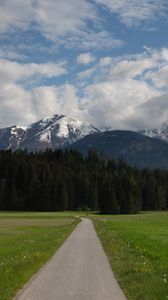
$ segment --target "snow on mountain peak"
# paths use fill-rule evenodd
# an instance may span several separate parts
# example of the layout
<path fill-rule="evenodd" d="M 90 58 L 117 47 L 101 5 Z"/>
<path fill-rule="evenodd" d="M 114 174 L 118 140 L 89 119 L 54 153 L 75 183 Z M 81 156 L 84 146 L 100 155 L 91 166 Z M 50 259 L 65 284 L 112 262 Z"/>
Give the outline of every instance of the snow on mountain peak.
<path fill-rule="evenodd" d="M 143 134 L 143 135 L 148 136 L 152 138 L 155 138 L 163 141 L 167 143 L 168 143 L 168 122 L 164 122 L 160 127 L 160 128 L 147 129 L 139 132 Z"/>
<path fill-rule="evenodd" d="M 103 131 L 110 131 L 113 129 L 110 127 L 106 127 L 99 130 L 92 125 L 74 118 L 59 114 L 55 114 L 53 115 L 31 124 L 27 127 L 18 125 L 0 129 L 0 149 L 10 149 L 14 150 L 21 149 L 26 149 L 29 151 L 36 151 L 41 150 L 43 151 L 48 148 L 54 149 L 63 148 L 72 144 L 78 141 L 88 135 L 96 133 L 100 133 Z M 147 136 L 152 138 L 156 138 L 168 143 L 168 122 L 165 122 L 158 128 L 149 129 L 138 132 Z"/>
<path fill-rule="evenodd" d="M 16 137 L 19 133 L 19 131 L 25 131 L 28 129 L 26 128 L 28 127 L 24 126 L 14 125 L 16 126 L 12 126 L 11 129 L 11 133 L 12 135 L 16 135 Z"/>
<path fill-rule="evenodd" d="M 5 140 L 5 145 L 3 141 L 2 144 L 6 146 L 2 146 L 3 149 L 14 149 L 14 150 L 19 148 L 23 149 L 27 149 L 31 151 L 40 150 L 44 150 L 47 148 L 55 149 L 64 147 L 73 143 L 77 141 L 85 136 L 100 131 L 88 123 L 80 121 L 74 118 L 70 118 L 66 116 L 59 114 L 55 114 L 53 115 L 31 124 L 27 127 L 18 126 L 13 126 L 9 128 L 2 129 L 0 133 L 0 142 Z"/>
<path fill-rule="evenodd" d="M 80 121 L 74 118 L 70 118 L 66 116 L 62 115 L 55 115 L 51 117 L 41 120 L 41 124 L 45 124 L 44 129 L 39 133 L 41 142 L 42 141 L 46 141 L 51 142 L 53 136 L 52 132 L 54 132 L 56 137 L 64 140 L 64 143 L 71 143 L 78 140 L 83 137 L 87 135 L 98 131 L 96 128 L 88 123 Z"/>

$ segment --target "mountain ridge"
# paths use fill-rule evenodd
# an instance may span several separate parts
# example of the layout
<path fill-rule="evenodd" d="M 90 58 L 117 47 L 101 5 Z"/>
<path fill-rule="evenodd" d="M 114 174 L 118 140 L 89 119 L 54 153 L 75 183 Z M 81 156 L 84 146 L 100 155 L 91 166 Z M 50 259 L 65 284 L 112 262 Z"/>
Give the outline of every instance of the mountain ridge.
<path fill-rule="evenodd" d="M 130 165 L 142 168 L 147 168 L 145 167 L 154 168 L 168 169 L 168 144 L 158 139 L 148 137 L 136 132 L 125 130 L 114 130 L 112 131 L 107 131 L 100 134 L 88 135 L 82 139 L 72 144 L 69 148 L 71 148 L 81 152 L 84 155 L 86 155 L 90 149 L 94 149 L 99 153 L 104 155 L 110 157 L 117 159 L 123 159 Z"/>
<path fill-rule="evenodd" d="M 51 116 L 40 120 L 36 122 L 31 124 L 27 127 L 19 126 L 18 125 L 0 129 L 0 149 L 10 149 L 14 151 L 18 149 L 26 149 L 29 151 L 44 150 L 48 148 L 55 149 L 64 147 L 80 139 L 89 134 L 93 134 L 95 132 L 100 132 L 97 128 L 87 122 L 83 122 L 79 120 L 74 118 L 70 118 L 64 115 L 55 114 Z"/>
<path fill-rule="evenodd" d="M 159 128 L 155 128 L 140 130 L 139 133 L 143 134 L 143 135 L 151 137 L 151 138 L 155 138 L 165 142 L 166 143 L 168 143 L 168 122 L 164 122 Z"/>
<path fill-rule="evenodd" d="M 111 130 L 111 127 L 107 127 L 108 131 L 102 131 L 87 122 L 83 122 L 77 119 L 68 117 L 60 114 L 55 114 L 51 116 L 40 120 L 31 124 L 27 127 L 19 126 L 18 125 L 0 129 L 0 150 L 6 150 L 10 149 L 13 151 L 20 149 L 25 149 L 29 152 L 44 151 L 49 148 L 53 150 L 61 148 L 70 148 L 75 149 L 86 155 L 89 149 L 95 149 L 98 153 L 103 152 L 107 157 L 122 158 L 125 160 L 131 165 L 135 165 L 139 167 L 145 167 L 168 168 L 168 123 L 167 123 L 159 129 L 143 130 L 138 132 L 126 130 Z"/>

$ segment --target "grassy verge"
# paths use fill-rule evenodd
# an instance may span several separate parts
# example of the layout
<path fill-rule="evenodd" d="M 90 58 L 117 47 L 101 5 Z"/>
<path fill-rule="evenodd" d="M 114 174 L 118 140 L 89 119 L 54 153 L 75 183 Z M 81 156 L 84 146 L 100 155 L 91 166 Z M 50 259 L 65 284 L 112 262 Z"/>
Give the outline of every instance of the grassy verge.
<path fill-rule="evenodd" d="M 73 214 L 55 213 L 47 214 L 49 213 L 1 213 L 0 214 L 0 300 L 7 300 L 12 299 L 18 289 L 20 289 L 31 277 L 54 253 L 72 231 L 78 222 L 77 219 L 73 218 Z"/>
<path fill-rule="evenodd" d="M 127 296 L 131 300 L 168 300 L 168 213 L 153 213 L 136 215 L 122 216 L 104 216 L 92 218 L 93 219 L 96 230 L 106 252 L 115 274 L 122 288 Z"/>

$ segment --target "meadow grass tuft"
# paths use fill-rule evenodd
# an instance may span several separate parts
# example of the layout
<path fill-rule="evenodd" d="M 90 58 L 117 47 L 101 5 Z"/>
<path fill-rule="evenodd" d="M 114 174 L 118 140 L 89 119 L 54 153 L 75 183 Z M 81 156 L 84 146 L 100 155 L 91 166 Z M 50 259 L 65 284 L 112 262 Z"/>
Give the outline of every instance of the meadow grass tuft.
<path fill-rule="evenodd" d="M 93 217 L 94 223 L 96 230 L 111 264 L 116 277 L 129 300 L 168 300 L 168 212 L 157 213 L 148 213 L 136 215 L 110 216 Z"/>
<path fill-rule="evenodd" d="M 64 213 L 5 213 L 3 211 L 0 215 L 0 300 L 11 300 L 19 289 L 29 280 L 34 273 L 38 271 L 41 266 L 49 259 L 72 231 L 77 224 L 78 220 L 74 218 L 72 214 Z"/>

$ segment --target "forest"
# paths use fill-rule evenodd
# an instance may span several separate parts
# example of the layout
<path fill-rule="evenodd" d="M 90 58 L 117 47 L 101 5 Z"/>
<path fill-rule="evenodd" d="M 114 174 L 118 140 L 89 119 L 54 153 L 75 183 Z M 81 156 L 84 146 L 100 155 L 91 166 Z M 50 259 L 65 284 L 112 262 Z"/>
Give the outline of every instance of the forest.
<path fill-rule="evenodd" d="M 149 210 L 168 210 L 168 171 L 159 169 L 153 170 L 147 169 L 139 169 L 127 165 L 122 159 L 118 160 L 108 159 L 92 150 L 89 151 L 86 157 L 75 150 L 58 150 L 54 151 L 48 150 L 44 152 L 30 153 L 21 150 L 14 152 L 9 150 L 5 151 L 0 151 L 0 210 L 33 211 L 53 211 L 76 210 L 89 210 L 98 211 L 101 213 L 126 214 Z"/>

